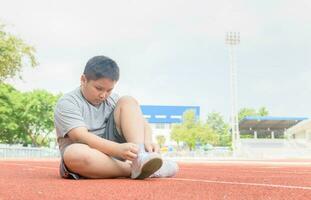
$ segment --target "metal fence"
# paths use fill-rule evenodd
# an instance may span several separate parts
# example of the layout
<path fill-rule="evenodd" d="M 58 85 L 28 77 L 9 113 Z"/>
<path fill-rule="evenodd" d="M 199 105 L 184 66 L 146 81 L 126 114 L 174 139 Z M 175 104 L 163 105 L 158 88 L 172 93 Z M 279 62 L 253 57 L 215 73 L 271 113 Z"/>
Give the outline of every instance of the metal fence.
<path fill-rule="evenodd" d="M 57 148 L 50 148 L 30 147 L 24 147 L 16 145 L 14 145 L 0 144 L 0 159 L 13 158 L 57 158 L 60 156 L 59 151 Z"/>
<path fill-rule="evenodd" d="M 163 158 L 183 158 L 214 159 L 240 158 L 249 159 L 260 159 L 283 158 L 311 158 L 311 146 L 302 146 L 295 143 L 293 144 L 289 142 L 284 140 L 280 141 L 264 140 L 253 141 L 243 140 L 241 148 L 239 152 L 235 154 L 227 147 L 214 147 L 207 151 L 202 150 L 190 151 L 183 150 L 162 152 Z M 59 150 L 57 147 L 53 148 L 25 147 L 18 145 L 0 144 L 0 159 L 19 158 L 30 158 L 28 159 L 37 158 L 59 158 L 60 156 Z"/>
<path fill-rule="evenodd" d="M 222 158 L 229 158 L 233 156 L 233 154 L 232 150 L 229 149 L 231 148 L 223 147 L 213 147 L 215 148 L 206 151 L 202 150 L 188 151 L 173 151 L 163 152 L 162 154 L 164 158 L 202 158 L 206 159 L 211 158 L 209 159 L 217 158 L 221 159 Z"/>

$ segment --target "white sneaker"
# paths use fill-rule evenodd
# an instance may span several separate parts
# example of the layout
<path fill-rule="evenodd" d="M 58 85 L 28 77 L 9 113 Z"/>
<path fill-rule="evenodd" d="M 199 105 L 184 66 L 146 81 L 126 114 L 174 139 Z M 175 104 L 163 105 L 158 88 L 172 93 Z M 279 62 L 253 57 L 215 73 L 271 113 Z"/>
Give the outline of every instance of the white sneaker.
<path fill-rule="evenodd" d="M 179 167 L 177 163 L 173 161 L 169 160 L 164 160 L 163 163 L 162 167 L 157 171 L 150 176 L 152 178 L 162 178 L 175 176 L 179 170 Z"/>
<path fill-rule="evenodd" d="M 157 153 L 149 153 L 146 152 L 139 154 L 137 159 L 135 159 L 132 163 L 132 167 L 131 178 L 134 179 L 143 179 L 147 178 L 151 175 L 158 170 L 159 170 L 162 165 L 163 162 L 161 156 Z"/>

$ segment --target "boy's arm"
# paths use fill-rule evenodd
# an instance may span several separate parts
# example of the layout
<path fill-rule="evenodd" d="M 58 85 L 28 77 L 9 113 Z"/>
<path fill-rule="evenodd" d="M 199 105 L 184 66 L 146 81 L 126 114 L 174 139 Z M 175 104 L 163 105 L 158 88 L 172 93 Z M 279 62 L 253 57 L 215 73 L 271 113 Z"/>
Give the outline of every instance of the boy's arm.
<path fill-rule="evenodd" d="M 67 133 L 70 139 L 74 141 L 75 142 L 86 144 L 90 147 L 98 150 L 110 156 L 124 158 L 122 159 L 131 160 L 136 159 L 138 151 L 138 147 L 136 144 L 130 143 L 124 143 L 120 144 L 109 140 L 107 140 L 89 132 L 88 131 L 85 127 L 78 127 L 71 130 Z"/>

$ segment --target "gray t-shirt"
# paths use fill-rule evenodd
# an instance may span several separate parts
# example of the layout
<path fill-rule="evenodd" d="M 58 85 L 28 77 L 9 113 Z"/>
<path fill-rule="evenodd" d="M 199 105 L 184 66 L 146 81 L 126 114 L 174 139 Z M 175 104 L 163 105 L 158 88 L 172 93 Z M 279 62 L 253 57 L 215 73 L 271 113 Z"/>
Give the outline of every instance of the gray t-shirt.
<path fill-rule="evenodd" d="M 58 144 L 61 151 L 68 145 L 74 142 L 66 135 L 71 129 L 79 127 L 87 127 L 88 131 L 93 133 L 101 137 L 104 133 L 107 122 L 110 115 L 114 109 L 119 98 L 118 94 L 112 93 L 98 108 L 89 103 L 84 97 L 79 87 L 73 91 L 66 94 L 60 98 L 56 105 L 54 112 L 54 122 L 56 130 Z"/>

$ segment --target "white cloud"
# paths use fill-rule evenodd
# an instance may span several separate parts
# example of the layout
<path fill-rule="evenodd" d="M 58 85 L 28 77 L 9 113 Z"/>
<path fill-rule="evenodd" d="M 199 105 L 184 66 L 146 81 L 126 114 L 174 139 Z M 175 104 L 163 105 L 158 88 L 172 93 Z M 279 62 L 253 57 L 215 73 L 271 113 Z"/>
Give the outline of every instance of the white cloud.
<path fill-rule="evenodd" d="M 296 91 L 302 83 L 310 92 L 309 73 L 303 73 L 301 78 L 294 75 L 293 71 L 303 71 L 310 63 L 309 54 L 311 46 L 309 37 L 311 33 L 310 18 L 310 1 L 305 0 L 296 2 L 290 1 L 226 1 L 199 0 L 189 1 L 183 0 L 157 1 L 133 0 L 129 1 L 117 0 L 113 1 L 103 0 L 75 1 L 71 0 L 61 1 L 34 0 L 22 1 L 13 0 L 0 2 L 0 20 L 7 24 L 9 29 L 36 47 L 40 67 L 33 69 L 25 68 L 23 75 L 25 82 L 13 81 L 17 87 L 24 90 L 43 88 L 55 92 L 66 92 L 79 85 L 79 77 L 87 60 L 96 54 L 105 54 L 115 59 L 121 68 L 121 79 L 117 87 L 118 92 L 135 96 L 143 103 L 154 104 L 200 105 L 204 111 L 219 111 L 226 114 L 230 113 L 229 90 L 228 58 L 224 43 L 225 31 L 241 31 L 241 44 L 238 52 L 239 70 L 239 80 L 243 83 L 239 87 L 241 107 L 246 105 L 255 106 L 263 104 L 276 112 L 291 113 L 303 113 L 301 108 L 294 109 L 293 103 L 295 99 L 291 98 L 283 100 L 284 105 L 277 109 L 281 96 L 287 93 L 286 88 Z M 310 99 L 310 94 L 304 93 L 303 99 Z"/>
<path fill-rule="evenodd" d="M 64 92 L 68 92 L 79 85 L 79 79 L 82 69 L 78 67 L 71 63 L 50 63 L 48 64 L 42 63 L 39 67 L 35 68 L 31 68 L 25 69 L 22 80 L 16 79 L 7 81 L 14 84 L 16 88 L 25 91 L 36 89 L 47 89 L 54 93 Z"/>

